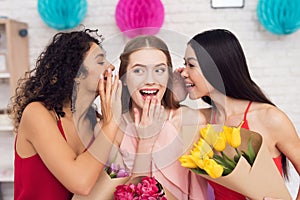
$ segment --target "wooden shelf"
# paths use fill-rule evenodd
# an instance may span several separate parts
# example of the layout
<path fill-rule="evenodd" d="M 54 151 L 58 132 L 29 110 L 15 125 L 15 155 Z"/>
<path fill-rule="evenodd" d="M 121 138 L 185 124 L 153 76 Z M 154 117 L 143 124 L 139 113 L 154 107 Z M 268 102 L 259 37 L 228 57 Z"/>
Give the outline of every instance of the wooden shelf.
<path fill-rule="evenodd" d="M 30 70 L 29 55 L 29 46 L 28 27 L 27 23 L 22 22 L 5 17 L 3 18 L 0 17 L 0 53 L 1 57 L 0 64 L 0 91 L 1 95 L 0 102 L 0 168 L 0 182 L 14 182 L 14 139 L 15 135 L 13 132 L 13 127 L 11 119 L 8 118 L 7 113 L 6 106 L 9 101 L 9 98 L 14 95 L 18 80 L 24 76 L 26 71 Z M 1 194 L 0 197 L 1 200 Z"/>
<path fill-rule="evenodd" d="M 0 18 L 0 32 L 1 36 L 0 41 L 1 46 L 0 51 L 1 55 L 6 57 L 4 59 L 6 69 L 1 65 L 0 78 L 5 79 L 9 79 L 10 84 L 10 95 L 13 95 L 19 79 L 25 75 L 25 72 L 29 70 L 29 50 L 28 27 L 27 23 L 22 22 L 18 21 L 8 18 Z"/>
<path fill-rule="evenodd" d="M 11 119 L 9 118 L 7 114 L 0 114 L 0 131 L 3 132 L 9 132 L 13 130 L 13 127 Z"/>
<path fill-rule="evenodd" d="M 11 77 L 9 72 L 0 72 L 0 78 L 3 79 L 7 79 Z"/>
<path fill-rule="evenodd" d="M 0 158 L 1 156 L 0 163 L 0 182 L 13 182 L 14 180 L 14 150 L 15 134 L 12 134 L 12 131 L 4 131 L 0 133 Z M 1 196 L 0 198 L 1 200 Z"/>
<path fill-rule="evenodd" d="M 0 132 L 4 132 L 13 131 L 13 126 L 11 125 L 1 125 L 0 123 Z"/>
<path fill-rule="evenodd" d="M 5 167 L 0 166 L 0 182 L 13 182 L 14 180 L 14 169 L 10 167 L 5 168 Z"/>

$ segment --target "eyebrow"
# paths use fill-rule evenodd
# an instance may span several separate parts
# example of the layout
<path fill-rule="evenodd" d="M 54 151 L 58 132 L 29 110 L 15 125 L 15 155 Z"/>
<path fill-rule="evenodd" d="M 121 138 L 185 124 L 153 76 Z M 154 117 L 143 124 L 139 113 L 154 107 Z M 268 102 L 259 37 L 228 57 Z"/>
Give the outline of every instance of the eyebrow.
<path fill-rule="evenodd" d="M 185 59 L 184 57 L 184 60 L 191 61 L 189 60 L 199 61 L 195 58 L 193 57 L 189 57 Z"/>
<path fill-rule="evenodd" d="M 105 54 L 103 53 L 99 53 L 101 54 L 97 54 L 95 57 L 96 60 L 98 57 L 99 57 L 103 59 L 105 56 Z"/>
<path fill-rule="evenodd" d="M 145 67 L 146 69 L 147 65 L 139 64 L 135 64 L 131 67 L 133 68 L 134 67 Z M 162 66 L 166 66 L 166 64 L 164 63 L 160 63 L 155 65 L 154 66 L 154 67 L 158 67 L 164 65 Z"/>

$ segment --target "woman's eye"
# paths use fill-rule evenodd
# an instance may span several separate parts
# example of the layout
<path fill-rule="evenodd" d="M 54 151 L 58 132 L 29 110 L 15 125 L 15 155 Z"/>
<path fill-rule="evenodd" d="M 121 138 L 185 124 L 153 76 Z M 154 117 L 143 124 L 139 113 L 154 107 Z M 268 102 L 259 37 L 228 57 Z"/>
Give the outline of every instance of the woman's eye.
<path fill-rule="evenodd" d="M 133 69 L 133 73 L 137 73 L 138 74 L 143 73 L 143 70 L 139 68 L 135 68 L 137 69 Z"/>
<path fill-rule="evenodd" d="M 105 62 L 98 62 L 98 64 L 103 65 L 104 65 Z"/>
<path fill-rule="evenodd" d="M 159 73 L 163 73 L 167 70 L 163 68 L 159 68 L 161 69 L 156 69 L 155 72 Z"/>
<path fill-rule="evenodd" d="M 190 63 L 185 63 L 185 66 L 192 68 L 196 66 Z"/>

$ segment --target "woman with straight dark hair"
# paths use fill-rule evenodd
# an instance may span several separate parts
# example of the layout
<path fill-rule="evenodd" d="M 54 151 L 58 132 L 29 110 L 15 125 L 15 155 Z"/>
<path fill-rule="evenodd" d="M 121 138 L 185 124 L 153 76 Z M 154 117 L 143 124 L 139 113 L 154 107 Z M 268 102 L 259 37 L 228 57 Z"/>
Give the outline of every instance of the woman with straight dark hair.
<path fill-rule="evenodd" d="M 197 99 L 201 98 L 206 102 L 210 104 L 211 108 L 202 110 L 205 114 L 208 121 L 229 126 L 239 126 L 260 133 L 264 138 L 275 163 L 280 173 L 287 177 L 287 157 L 291 162 L 300 174 L 300 161 L 297 156 L 300 152 L 300 140 L 293 125 L 287 116 L 270 101 L 255 82 L 251 78 L 242 48 L 237 38 L 229 30 L 217 29 L 203 32 L 194 36 L 188 43 L 184 58 L 186 67 L 176 70 L 184 77 L 185 87 L 191 99 Z M 238 199 L 246 199 L 243 195 L 239 194 L 213 182 L 209 182 L 214 189 L 215 199 L 229 199 L 233 200 Z M 296 199 L 300 198 L 299 191 Z"/>

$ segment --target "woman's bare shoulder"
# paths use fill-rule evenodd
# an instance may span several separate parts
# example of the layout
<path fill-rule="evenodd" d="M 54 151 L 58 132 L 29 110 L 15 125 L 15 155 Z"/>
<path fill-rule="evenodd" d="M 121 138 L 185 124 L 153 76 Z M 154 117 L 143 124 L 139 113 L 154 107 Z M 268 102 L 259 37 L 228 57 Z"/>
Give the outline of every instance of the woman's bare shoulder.
<path fill-rule="evenodd" d="M 46 112 L 50 112 L 49 111 L 42 102 L 32 102 L 28 104 L 25 108 L 23 112 L 23 115 L 21 116 L 28 114 L 41 114 Z"/>
<path fill-rule="evenodd" d="M 35 127 L 40 129 L 53 125 L 57 126 L 56 125 L 56 120 L 55 115 L 53 111 L 49 111 L 42 102 L 32 102 L 26 106 L 22 114 L 19 129 L 26 130 L 26 129 L 31 130 L 35 129 L 33 128 Z M 35 131 L 31 131 L 29 132 L 33 132 Z"/>
<path fill-rule="evenodd" d="M 254 103 L 254 105 L 252 105 L 248 115 L 260 120 L 261 121 L 267 124 L 269 124 L 269 123 L 274 125 L 274 123 L 282 123 L 282 120 L 286 120 L 287 119 L 287 115 L 281 110 L 277 107 L 269 104 L 263 103 Z"/>
<path fill-rule="evenodd" d="M 288 116 L 279 108 L 275 106 L 269 104 L 261 103 L 254 103 L 254 104 L 251 108 L 247 116 L 248 121 L 252 120 L 254 123 L 259 124 L 269 130 L 272 130 L 272 132 L 277 132 L 280 130 L 287 130 L 293 127 L 292 123 Z"/>

